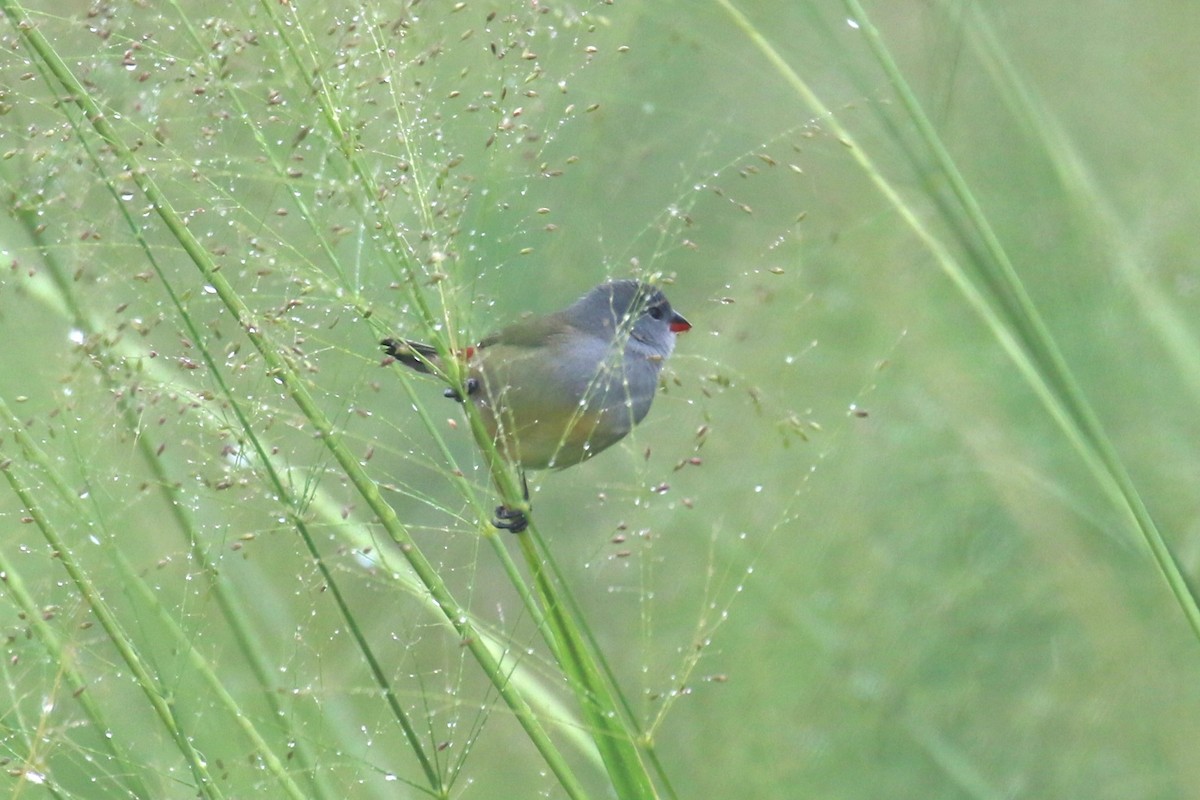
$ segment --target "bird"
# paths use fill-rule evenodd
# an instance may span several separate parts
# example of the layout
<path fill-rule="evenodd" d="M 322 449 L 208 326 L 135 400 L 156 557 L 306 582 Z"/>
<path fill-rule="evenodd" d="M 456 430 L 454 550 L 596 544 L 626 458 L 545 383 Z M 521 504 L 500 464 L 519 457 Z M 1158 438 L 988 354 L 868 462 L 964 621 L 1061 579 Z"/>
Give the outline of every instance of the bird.
<path fill-rule="evenodd" d="M 662 367 L 675 348 L 676 335 L 692 329 L 689 321 L 673 309 L 663 292 L 649 283 L 628 278 L 601 283 L 563 310 L 519 320 L 455 354 L 466 366 L 466 378 L 461 388 L 447 388 L 445 396 L 475 405 L 501 456 L 518 468 L 526 501 L 529 495 L 524 470 L 563 469 L 587 460 L 621 440 L 647 415 L 657 390 Z M 402 338 L 385 338 L 380 343 L 388 358 L 411 369 L 450 380 L 436 347 Z M 495 527 L 521 533 L 529 522 L 522 510 L 501 506 L 496 509 Z"/>

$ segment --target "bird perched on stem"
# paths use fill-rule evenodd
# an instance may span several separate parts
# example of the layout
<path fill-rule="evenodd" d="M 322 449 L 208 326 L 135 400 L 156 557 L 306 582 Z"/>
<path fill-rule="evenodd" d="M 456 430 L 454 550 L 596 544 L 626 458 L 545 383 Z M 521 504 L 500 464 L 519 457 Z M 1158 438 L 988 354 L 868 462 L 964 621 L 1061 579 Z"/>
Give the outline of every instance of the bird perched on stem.
<path fill-rule="evenodd" d="M 461 388 L 446 389 L 446 396 L 474 403 L 500 454 L 519 468 L 527 501 L 524 469 L 562 469 L 584 461 L 624 438 L 648 413 L 657 389 L 661 368 L 674 349 L 676 335 L 692 328 L 689 322 L 674 310 L 661 290 L 636 280 L 618 280 L 598 285 L 565 310 L 524 319 L 491 334 L 477 344 L 454 355 L 465 362 L 467 376 Z M 387 354 L 411 369 L 450 379 L 435 347 L 404 339 L 390 338 L 380 342 Z M 523 510 L 499 506 L 495 526 L 517 532 L 524 530 L 528 522 Z"/>

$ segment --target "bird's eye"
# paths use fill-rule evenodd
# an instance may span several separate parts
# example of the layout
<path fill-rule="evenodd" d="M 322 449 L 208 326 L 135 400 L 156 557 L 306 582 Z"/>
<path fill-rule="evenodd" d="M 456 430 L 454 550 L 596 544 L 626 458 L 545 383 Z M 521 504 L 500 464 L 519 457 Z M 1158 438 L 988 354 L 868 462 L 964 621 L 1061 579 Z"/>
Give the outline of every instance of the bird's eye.
<path fill-rule="evenodd" d="M 649 308 L 647 313 L 655 320 L 661 320 L 664 315 L 664 309 L 660 306 L 654 306 Z"/>

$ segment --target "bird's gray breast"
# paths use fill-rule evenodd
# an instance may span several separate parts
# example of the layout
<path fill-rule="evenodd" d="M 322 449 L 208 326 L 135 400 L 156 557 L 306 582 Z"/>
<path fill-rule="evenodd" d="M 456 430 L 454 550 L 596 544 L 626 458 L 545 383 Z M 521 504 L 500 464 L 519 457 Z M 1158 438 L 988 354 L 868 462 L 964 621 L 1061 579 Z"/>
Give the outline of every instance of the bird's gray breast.
<path fill-rule="evenodd" d="M 609 347 L 604 361 L 599 365 L 594 378 L 585 395 L 585 403 L 589 411 L 601 412 L 610 419 L 612 424 L 626 432 L 645 417 L 651 406 L 657 388 L 662 359 L 649 352 L 639 343 L 631 341 L 622 351 Z"/>

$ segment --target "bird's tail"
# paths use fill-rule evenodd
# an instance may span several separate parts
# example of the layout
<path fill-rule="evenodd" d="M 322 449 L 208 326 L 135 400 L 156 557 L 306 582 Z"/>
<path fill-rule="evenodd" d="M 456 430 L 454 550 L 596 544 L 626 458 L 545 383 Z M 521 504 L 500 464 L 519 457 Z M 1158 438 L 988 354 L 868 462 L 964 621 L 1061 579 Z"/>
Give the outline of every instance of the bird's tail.
<path fill-rule="evenodd" d="M 436 349 L 430 345 L 401 339 L 388 338 L 380 342 L 383 350 L 397 361 L 414 370 L 427 374 L 431 373 L 429 362 L 436 361 L 438 357 Z"/>

